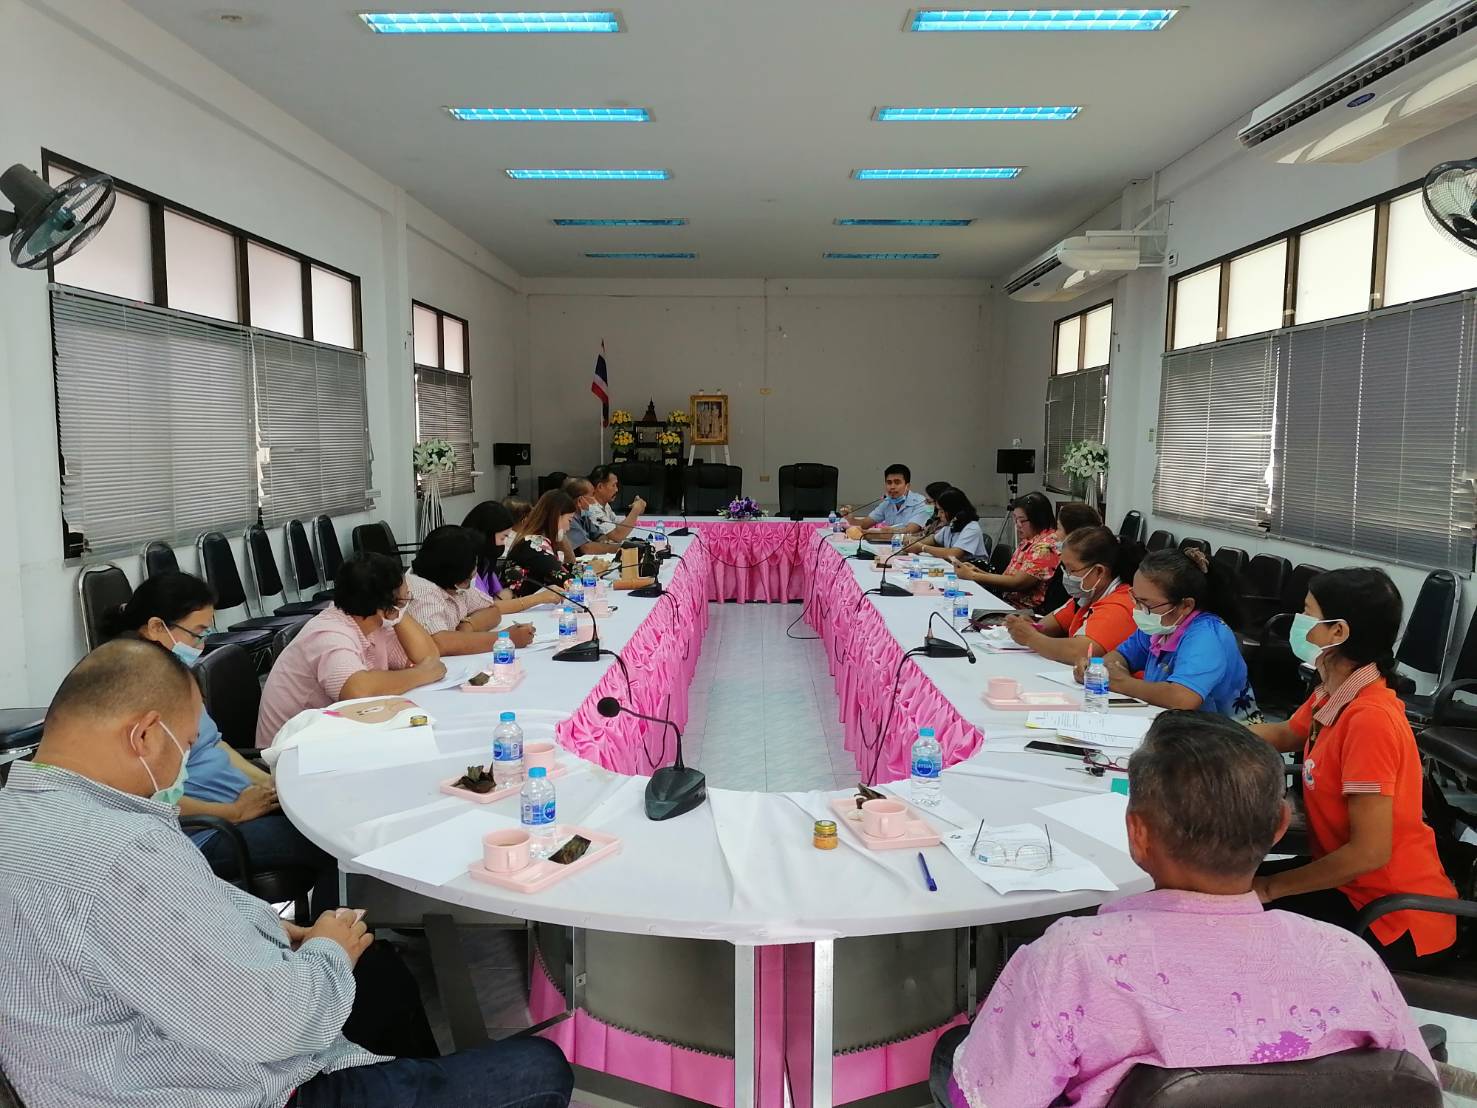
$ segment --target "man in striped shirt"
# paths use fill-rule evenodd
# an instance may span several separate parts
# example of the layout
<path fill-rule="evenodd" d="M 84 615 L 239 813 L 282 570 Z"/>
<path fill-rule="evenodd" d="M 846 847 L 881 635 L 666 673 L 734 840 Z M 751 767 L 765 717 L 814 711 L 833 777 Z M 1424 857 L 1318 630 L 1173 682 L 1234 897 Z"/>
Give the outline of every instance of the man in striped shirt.
<path fill-rule="evenodd" d="M 393 1059 L 372 1053 L 344 1037 L 356 1014 L 355 964 L 374 939 L 351 912 L 325 913 L 311 929 L 286 924 L 264 903 L 218 879 L 179 828 L 176 806 L 201 712 L 200 692 L 189 669 L 151 643 L 119 639 L 90 654 L 67 676 L 49 709 L 35 763 L 17 763 L 0 800 L 0 1063 L 29 1108 L 83 1107 L 296 1108 L 473 1108 L 564 1108 L 573 1085 L 570 1070 L 558 1048 L 540 1039 L 498 1044 L 439 1059 Z M 379 1016 L 402 1021 L 424 1019 L 417 999 Z"/>

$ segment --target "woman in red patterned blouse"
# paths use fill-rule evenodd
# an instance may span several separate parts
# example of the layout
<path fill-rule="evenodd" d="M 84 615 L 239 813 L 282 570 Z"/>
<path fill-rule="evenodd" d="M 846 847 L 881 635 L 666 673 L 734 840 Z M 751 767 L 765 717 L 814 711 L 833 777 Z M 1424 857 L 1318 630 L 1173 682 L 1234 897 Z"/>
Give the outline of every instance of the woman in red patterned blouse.
<path fill-rule="evenodd" d="M 1005 571 L 998 574 L 978 569 L 966 562 L 955 560 L 955 565 L 960 578 L 980 583 L 1009 603 L 1020 609 L 1033 609 L 1043 601 L 1049 581 L 1057 569 L 1060 561 L 1058 545 L 1062 537 L 1056 529 L 1055 513 L 1050 500 L 1040 492 L 1031 492 L 1014 500 L 1012 510 L 1019 543 Z"/>

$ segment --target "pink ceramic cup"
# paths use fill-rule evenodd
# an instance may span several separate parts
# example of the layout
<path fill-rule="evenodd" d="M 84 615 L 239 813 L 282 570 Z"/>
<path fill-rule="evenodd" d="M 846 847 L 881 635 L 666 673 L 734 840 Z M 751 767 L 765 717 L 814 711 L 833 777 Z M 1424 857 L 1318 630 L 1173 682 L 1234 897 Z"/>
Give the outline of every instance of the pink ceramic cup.
<path fill-rule="evenodd" d="M 865 833 L 875 838 L 895 838 L 904 835 L 909 816 L 907 805 L 895 799 L 873 799 L 865 802 L 862 807 L 862 820 Z"/>
<path fill-rule="evenodd" d="M 512 873 L 524 868 L 530 863 L 530 834 L 517 828 L 491 832 L 483 836 L 484 864 L 487 870 L 496 873 Z"/>
<path fill-rule="evenodd" d="M 988 686 L 988 695 L 993 698 L 1002 699 L 1013 699 L 1019 697 L 1021 690 L 1020 682 L 1013 678 L 996 676 L 989 679 Z"/>
<path fill-rule="evenodd" d="M 556 749 L 553 743 L 545 742 L 531 742 L 524 745 L 524 766 L 525 774 L 529 769 L 540 767 L 551 773 L 555 767 L 556 757 Z"/>

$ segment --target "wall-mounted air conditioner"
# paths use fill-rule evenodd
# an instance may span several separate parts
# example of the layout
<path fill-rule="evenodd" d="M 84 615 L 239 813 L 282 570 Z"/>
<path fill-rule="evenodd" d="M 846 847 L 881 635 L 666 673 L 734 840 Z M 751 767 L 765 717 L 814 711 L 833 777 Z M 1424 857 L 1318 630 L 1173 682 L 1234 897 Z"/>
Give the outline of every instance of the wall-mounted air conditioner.
<path fill-rule="evenodd" d="M 1033 302 L 1071 300 L 1119 279 L 1126 272 L 1138 269 L 1144 263 L 1139 235 L 1131 233 L 1100 232 L 1069 238 L 1057 244 L 1010 277 L 1004 285 L 1006 293 L 1014 299 Z"/>
<path fill-rule="evenodd" d="M 1238 135 L 1242 144 L 1284 164 L 1361 162 L 1477 114 L 1477 34 L 1477 0 L 1431 0 L 1396 20 L 1258 108 Z"/>

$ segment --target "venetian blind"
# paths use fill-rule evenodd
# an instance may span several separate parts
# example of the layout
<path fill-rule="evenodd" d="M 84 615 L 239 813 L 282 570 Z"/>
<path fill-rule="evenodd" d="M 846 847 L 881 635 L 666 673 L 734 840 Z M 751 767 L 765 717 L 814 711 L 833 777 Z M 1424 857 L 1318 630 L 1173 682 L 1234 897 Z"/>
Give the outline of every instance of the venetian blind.
<path fill-rule="evenodd" d="M 1054 376 L 1049 380 L 1046 413 L 1045 481 L 1048 488 L 1061 492 L 1071 492 L 1076 481 L 1062 472 L 1061 467 L 1066 448 L 1072 443 L 1083 440 L 1104 441 L 1107 368 L 1098 368 Z"/>
<path fill-rule="evenodd" d="M 423 442 L 434 439 L 444 439 L 452 444 L 457 452 L 453 473 L 442 479 L 441 495 L 474 492 L 471 381 L 469 374 L 417 367 L 415 373 L 417 442 Z"/>

